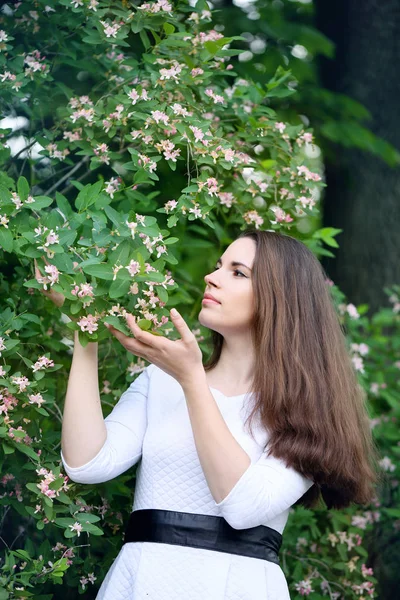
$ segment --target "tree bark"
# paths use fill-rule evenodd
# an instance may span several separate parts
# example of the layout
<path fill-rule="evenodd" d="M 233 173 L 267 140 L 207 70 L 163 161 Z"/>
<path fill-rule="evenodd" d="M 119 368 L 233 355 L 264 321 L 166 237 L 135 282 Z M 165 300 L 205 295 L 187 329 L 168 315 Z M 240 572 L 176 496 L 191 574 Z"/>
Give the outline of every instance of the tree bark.
<path fill-rule="evenodd" d="M 400 282 L 400 169 L 390 167 L 381 159 L 365 151 L 337 146 L 326 164 L 327 187 L 324 199 L 323 224 L 343 229 L 343 233 L 337 238 L 340 245 L 335 258 L 325 260 L 323 264 L 328 274 L 354 304 L 369 303 L 371 313 L 389 302 L 383 288 Z M 319 65 L 323 86 L 335 92 L 343 93 L 360 102 L 370 111 L 373 119 L 366 124 L 374 133 L 400 149 L 400 115 L 399 110 L 400 84 L 399 70 L 400 54 L 400 0 L 338 0 L 334 3 L 323 0 L 315 0 L 317 27 L 336 44 L 335 60 L 323 59 Z"/>

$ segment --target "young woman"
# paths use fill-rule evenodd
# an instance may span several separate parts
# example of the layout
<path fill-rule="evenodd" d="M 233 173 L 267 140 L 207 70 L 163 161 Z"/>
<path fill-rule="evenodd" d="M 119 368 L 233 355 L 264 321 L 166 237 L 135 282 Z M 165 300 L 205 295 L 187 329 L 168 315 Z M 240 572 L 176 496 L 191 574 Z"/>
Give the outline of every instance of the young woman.
<path fill-rule="evenodd" d="M 90 484 L 108 481 L 139 462 L 133 508 L 121 550 L 106 577 L 96 598 L 102 600 L 289 600 L 288 586 L 279 564 L 278 553 L 290 507 L 299 502 L 313 507 L 321 496 L 329 508 L 343 508 L 352 503 L 368 504 L 374 492 L 376 458 L 361 388 L 357 382 L 340 325 L 320 263 L 302 242 L 278 233 L 255 230 L 242 233 L 225 251 L 212 272 L 205 277 L 206 288 L 198 321 L 213 332 L 213 353 L 206 365 L 194 336 L 180 314 L 170 316 L 181 338 L 176 341 L 141 331 L 130 314 L 126 318 L 133 337 L 127 337 L 110 326 L 109 330 L 127 350 L 151 363 L 122 395 L 110 415 L 104 421 L 99 396 L 97 368 L 97 343 L 83 348 L 76 339 L 64 410 L 61 458 L 71 480 Z"/>

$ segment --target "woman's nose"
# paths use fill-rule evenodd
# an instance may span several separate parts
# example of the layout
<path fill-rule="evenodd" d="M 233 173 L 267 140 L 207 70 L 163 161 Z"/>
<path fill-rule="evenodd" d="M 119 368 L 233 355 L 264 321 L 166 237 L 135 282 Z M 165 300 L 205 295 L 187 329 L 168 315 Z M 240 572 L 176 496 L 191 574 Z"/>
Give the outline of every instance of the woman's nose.
<path fill-rule="evenodd" d="M 210 274 L 205 275 L 204 279 L 206 284 L 215 286 L 215 280 L 214 273 L 210 273 Z"/>

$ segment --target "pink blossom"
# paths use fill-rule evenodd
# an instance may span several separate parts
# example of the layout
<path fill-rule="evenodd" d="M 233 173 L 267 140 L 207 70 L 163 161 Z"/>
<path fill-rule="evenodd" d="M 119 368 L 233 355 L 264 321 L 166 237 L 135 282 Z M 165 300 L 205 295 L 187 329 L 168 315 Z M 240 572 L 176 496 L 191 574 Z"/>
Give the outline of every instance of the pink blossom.
<path fill-rule="evenodd" d="M 131 276 L 133 276 L 140 272 L 140 264 L 138 261 L 132 260 L 131 260 L 128 266 L 125 267 L 128 271 Z"/>
<path fill-rule="evenodd" d="M 1 215 L 0 213 L 0 225 L 1 225 L 8 229 L 8 226 L 9 220 L 6 215 Z"/>
<path fill-rule="evenodd" d="M 259 228 L 264 222 L 264 220 L 259 214 L 256 210 L 249 210 L 251 211 L 247 211 L 243 216 L 243 220 L 244 219 L 246 223 L 250 224 L 254 223 L 256 229 L 260 229 Z"/>
<path fill-rule="evenodd" d="M 201 218 L 203 215 L 198 203 L 195 203 L 195 206 L 189 209 L 189 213 L 193 213 L 196 218 Z"/>
<path fill-rule="evenodd" d="M 112 177 L 109 182 L 105 182 L 106 188 L 105 186 L 104 190 L 111 198 L 114 198 L 114 194 L 120 189 L 121 183 L 121 178 L 119 177 Z"/>
<path fill-rule="evenodd" d="M 158 0 L 157 2 L 149 3 L 145 3 L 140 6 L 136 7 L 139 9 L 148 12 L 152 13 L 156 13 L 161 11 L 166 12 L 171 12 L 172 10 L 172 5 L 166 0 Z"/>
<path fill-rule="evenodd" d="M 85 317 L 82 317 L 77 323 L 81 330 L 83 332 L 87 331 L 90 334 L 94 333 L 98 328 L 98 324 L 97 322 L 98 318 L 90 314 Z"/>
<path fill-rule="evenodd" d="M 353 356 L 351 360 L 356 371 L 363 373 L 365 372 L 364 368 L 363 361 L 362 357 L 356 355 L 354 356 Z"/>
<path fill-rule="evenodd" d="M 220 204 L 223 205 L 227 206 L 229 209 L 232 205 L 232 204 L 236 202 L 233 193 L 229 192 L 220 192 L 219 191 L 218 196 L 220 199 Z"/>
<path fill-rule="evenodd" d="M 182 70 L 182 66 L 178 64 L 175 64 L 168 69 L 164 68 L 160 69 L 160 80 L 167 80 L 172 79 L 176 82 L 178 82 L 179 81 L 178 76 L 181 72 Z"/>
<path fill-rule="evenodd" d="M 121 27 L 121 25 L 115 22 L 111 23 L 111 24 L 105 21 L 100 20 L 100 22 L 103 26 L 104 32 L 107 38 L 111 37 L 116 38 L 117 33 L 118 31 Z"/>
<path fill-rule="evenodd" d="M 189 111 L 184 107 L 182 107 L 182 105 L 178 103 L 174 103 L 171 107 L 171 108 L 175 115 L 183 116 L 184 117 L 191 116 L 194 114 L 193 113 Z"/>
<path fill-rule="evenodd" d="M 75 522 L 73 525 L 69 525 L 69 527 L 71 530 L 76 532 L 79 538 L 81 531 L 82 533 L 82 526 L 79 522 Z"/>
<path fill-rule="evenodd" d="M 28 395 L 29 403 L 32 404 L 36 404 L 40 407 L 45 401 L 40 393 L 36 393 L 38 394 L 34 394 Z"/>
<path fill-rule="evenodd" d="M 358 319 L 360 316 L 356 308 L 353 304 L 349 304 L 346 306 L 346 310 L 350 317 L 350 318 L 354 319 Z"/>
<path fill-rule="evenodd" d="M 316 181 L 320 181 L 322 177 L 318 174 L 310 171 L 306 166 L 302 165 L 297 167 L 298 174 L 299 176 L 303 175 L 306 181 L 311 180 Z"/>
<path fill-rule="evenodd" d="M 379 461 L 378 462 L 378 463 L 384 471 L 388 472 L 392 472 L 395 471 L 396 467 L 392 462 L 390 458 L 386 456 L 384 458 Z"/>
<path fill-rule="evenodd" d="M 203 139 L 205 134 L 197 127 L 191 125 L 189 128 L 193 132 L 195 139 L 196 142 L 201 140 Z"/>
<path fill-rule="evenodd" d="M 38 358 L 38 360 L 31 367 L 34 372 L 51 367 L 54 367 L 54 361 L 44 356 L 42 356 Z"/>
<path fill-rule="evenodd" d="M 151 114 L 155 122 L 159 125 L 160 121 L 165 125 L 169 125 L 169 117 L 164 112 L 157 110 L 153 111 L 151 111 Z"/>
<path fill-rule="evenodd" d="M 156 162 L 151 159 L 146 155 L 142 154 L 138 154 L 138 163 L 140 167 L 141 165 L 144 169 L 147 167 L 150 173 L 156 170 L 157 166 Z"/>
<path fill-rule="evenodd" d="M 23 392 L 30 384 L 30 381 L 24 376 L 12 376 L 11 379 L 12 383 L 15 383 L 18 387 L 19 385 L 19 393 Z"/>
<path fill-rule="evenodd" d="M 303 596 L 307 596 L 314 591 L 312 587 L 312 580 L 310 579 L 304 579 L 295 584 L 295 589 Z"/>
<path fill-rule="evenodd" d="M 205 71 L 201 68 L 193 68 L 191 71 L 192 78 L 193 77 L 197 77 L 195 76 L 202 75 L 204 72 Z"/>

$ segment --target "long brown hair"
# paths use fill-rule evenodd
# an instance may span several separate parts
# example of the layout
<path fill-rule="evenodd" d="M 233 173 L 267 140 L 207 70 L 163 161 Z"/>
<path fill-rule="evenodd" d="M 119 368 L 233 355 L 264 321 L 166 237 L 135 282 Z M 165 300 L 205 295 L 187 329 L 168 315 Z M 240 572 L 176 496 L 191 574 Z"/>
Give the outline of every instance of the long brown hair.
<path fill-rule="evenodd" d="M 353 503 L 368 504 L 375 495 L 374 486 L 378 480 L 377 467 L 378 454 L 373 441 L 365 401 L 365 393 L 359 384 L 351 360 L 343 330 L 326 282 L 326 276 L 321 264 L 304 243 L 281 233 L 258 230 L 246 230 L 237 237 L 249 237 L 256 242 L 256 253 L 252 273 L 255 306 L 252 335 L 256 355 L 252 388 L 254 392 L 255 404 L 247 420 L 251 424 L 256 414 L 269 433 L 268 454 L 284 460 L 288 467 L 293 467 L 315 483 L 299 501 L 306 506 L 315 506 L 322 496 L 328 508 L 343 508 Z M 207 372 L 219 362 L 224 337 L 213 330 L 212 335 L 213 352 L 204 367 Z"/>

